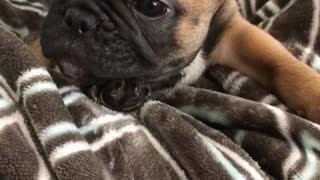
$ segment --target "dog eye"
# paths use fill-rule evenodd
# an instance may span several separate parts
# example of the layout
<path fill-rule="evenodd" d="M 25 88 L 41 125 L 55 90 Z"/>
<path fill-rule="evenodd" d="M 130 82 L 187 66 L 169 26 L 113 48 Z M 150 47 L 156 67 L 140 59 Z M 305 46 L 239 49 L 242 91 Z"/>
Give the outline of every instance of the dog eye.
<path fill-rule="evenodd" d="M 163 15 L 168 11 L 168 7 L 166 4 L 159 0 L 137 0 L 136 2 L 135 0 L 134 8 L 140 13 L 148 17 L 155 18 L 155 17 L 159 17 Z"/>

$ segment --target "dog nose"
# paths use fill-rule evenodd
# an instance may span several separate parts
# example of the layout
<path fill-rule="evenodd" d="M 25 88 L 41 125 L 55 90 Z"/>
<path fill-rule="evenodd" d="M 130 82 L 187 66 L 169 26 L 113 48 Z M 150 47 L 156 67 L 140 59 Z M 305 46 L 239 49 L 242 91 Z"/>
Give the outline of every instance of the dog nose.
<path fill-rule="evenodd" d="M 96 29 L 97 25 L 98 25 L 98 21 L 94 14 L 86 10 L 75 8 L 71 8 L 66 11 L 66 12 L 64 20 L 68 28 L 80 34 Z"/>

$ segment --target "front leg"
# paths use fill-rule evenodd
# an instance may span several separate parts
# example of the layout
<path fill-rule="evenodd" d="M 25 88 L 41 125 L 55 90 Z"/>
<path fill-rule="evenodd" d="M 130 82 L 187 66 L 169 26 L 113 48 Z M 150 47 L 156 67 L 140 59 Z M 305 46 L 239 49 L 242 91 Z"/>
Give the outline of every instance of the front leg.
<path fill-rule="evenodd" d="M 309 67 L 298 60 L 283 46 L 269 34 L 251 24 L 241 17 L 240 14 L 236 14 L 228 22 L 217 46 L 213 52 L 209 56 L 209 62 L 213 64 L 217 63 L 229 66 L 236 69 L 260 82 L 265 86 L 269 88 L 274 92 L 290 107 L 296 110 L 304 111 L 309 119 L 320 124 L 320 75 Z"/>

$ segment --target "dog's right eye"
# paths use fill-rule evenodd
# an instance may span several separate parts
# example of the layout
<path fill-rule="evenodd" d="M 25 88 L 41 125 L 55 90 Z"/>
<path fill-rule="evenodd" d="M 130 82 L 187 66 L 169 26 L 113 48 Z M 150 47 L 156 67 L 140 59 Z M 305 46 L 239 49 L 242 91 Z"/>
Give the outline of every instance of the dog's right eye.
<path fill-rule="evenodd" d="M 167 13 L 168 10 L 168 6 L 163 2 L 159 0 L 136 0 L 134 3 L 134 8 L 140 13 L 148 17 L 154 18 L 163 16 L 163 15 Z"/>

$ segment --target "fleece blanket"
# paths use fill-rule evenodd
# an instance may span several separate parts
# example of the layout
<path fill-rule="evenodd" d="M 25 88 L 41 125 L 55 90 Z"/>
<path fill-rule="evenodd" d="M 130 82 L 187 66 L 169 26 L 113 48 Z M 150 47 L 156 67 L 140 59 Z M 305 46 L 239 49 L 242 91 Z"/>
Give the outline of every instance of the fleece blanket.
<path fill-rule="evenodd" d="M 75 86 L 69 83 L 62 77 L 41 67 L 35 57 L 25 43 L 31 35 L 39 32 L 42 18 L 46 16 L 47 10 L 46 0 L 0 0 L 0 179 L 35 180 L 98 180 L 102 179 L 113 180 L 143 180 L 175 180 L 250 179 L 290 179 L 299 180 L 320 179 L 320 126 L 312 123 L 303 118 L 303 114 L 290 110 L 274 95 L 249 78 L 230 68 L 219 66 L 211 67 L 198 82 L 191 86 L 179 86 L 153 93 L 151 100 L 135 113 L 127 114 L 112 111 L 91 101 Z M 283 43 L 293 54 L 316 70 L 320 71 L 320 42 L 319 38 L 320 14 L 320 0 L 239 0 L 238 4 L 244 17 L 271 34 Z"/>

